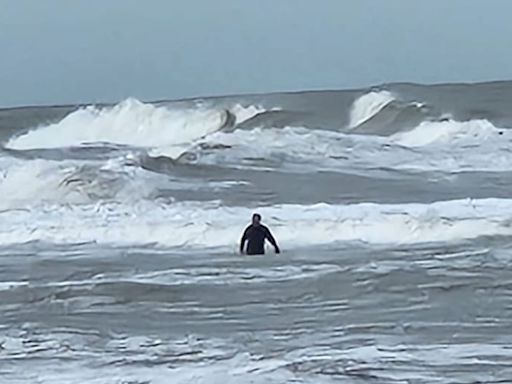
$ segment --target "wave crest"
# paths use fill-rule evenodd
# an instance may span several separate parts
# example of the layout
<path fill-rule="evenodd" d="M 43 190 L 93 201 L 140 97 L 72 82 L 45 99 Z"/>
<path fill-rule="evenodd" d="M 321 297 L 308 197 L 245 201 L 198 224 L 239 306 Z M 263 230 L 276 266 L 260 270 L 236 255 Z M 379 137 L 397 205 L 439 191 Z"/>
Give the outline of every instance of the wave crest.
<path fill-rule="evenodd" d="M 70 147 L 93 143 L 109 143 L 139 147 L 150 147 L 188 143 L 217 131 L 230 124 L 234 124 L 236 119 L 228 110 L 220 110 L 199 108 L 193 109 L 169 109 L 163 106 L 157 106 L 141 102 L 135 99 L 128 99 L 112 107 L 99 108 L 92 106 L 76 110 L 57 123 L 35 129 L 9 140 L 6 147 L 12 149 L 33 149 Z M 243 119 L 257 112 L 240 109 Z"/>
<path fill-rule="evenodd" d="M 129 245 L 155 243 L 165 247 L 235 249 L 240 233 L 252 212 L 252 208 L 238 207 L 224 207 L 217 202 L 195 203 L 191 202 L 160 205 L 147 201 L 142 201 L 131 205 L 99 204 L 72 208 L 62 206 L 39 210 L 4 211 L 0 213 L 0 243 L 6 244 L 42 241 L 58 244 L 93 242 L 106 244 Z M 268 221 L 284 249 L 335 244 L 339 241 L 357 241 L 374 244 L 415 244 L 461 240 L 487 236 L 512 235 L 510 220 L 512 209 L 512 199 L 484 199 L 480 200 L 460 200 L 422 204 L 372 204 L 336 205 L 320 204 L 307 206 L 299 205 L 276 205 L 258 209 Z"/>
<path fill-rule="evenodd" d="M 455 146 L 460 143 L 467 144 L 474 142 L 481 145 L 486 140 L 498 137 L 503 134 L 504 130 L 496 127 L 490 122 L 486 120 L 474 120 L 463 122 L 448 120 L 449 121 L 431 122 L 425 122 L 410 131 L 395 134 L 391 138 L 395 143 L 409 147 L 421 147 L 434 144 L 450 144 Z"/>
<path fill-rule="evenodd" d="M 349 128 L 353 129 L 363 124 L 371 119 L 375 116 L 387 106 L 395 100 L 395 98 L 391 92 L 385 90 L 383 91 L 372 91 L 363 95 L 354 101 L 350 113 L 350 117 Z"/>

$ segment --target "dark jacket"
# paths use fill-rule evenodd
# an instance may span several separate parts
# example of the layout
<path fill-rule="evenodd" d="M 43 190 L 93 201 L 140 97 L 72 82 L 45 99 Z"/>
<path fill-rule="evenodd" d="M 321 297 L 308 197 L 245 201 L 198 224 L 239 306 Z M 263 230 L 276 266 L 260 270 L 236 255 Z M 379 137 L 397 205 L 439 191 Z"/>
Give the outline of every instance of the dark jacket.
<path fill-rule="evenodd" d="M 264 248 L 266 238 L 274 247 L 277 253 L 281 252 L 280 251 L 276 241 L 270 231 L 266 226 L 262 225 L 255 226 L 251 224 L 246 228 L 244 232 L 241 240 L 240 251 L 243 252 L 246 241 L 247 243 L 247 255 L 261 255 L 265 253 Z"/>

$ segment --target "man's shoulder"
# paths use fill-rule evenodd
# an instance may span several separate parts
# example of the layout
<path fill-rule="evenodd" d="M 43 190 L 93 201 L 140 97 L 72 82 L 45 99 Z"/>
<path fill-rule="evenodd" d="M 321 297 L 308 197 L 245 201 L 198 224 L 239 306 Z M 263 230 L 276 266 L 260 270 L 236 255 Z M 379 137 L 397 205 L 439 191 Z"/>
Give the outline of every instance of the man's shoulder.
<path fill-rule="evenodd" d="M 246 229 L 246 231 L 252 230 L 263 231 L 269 231 L 268 227 L 262 224 L 260 224 L 257 226 L 250 224 Z"/>

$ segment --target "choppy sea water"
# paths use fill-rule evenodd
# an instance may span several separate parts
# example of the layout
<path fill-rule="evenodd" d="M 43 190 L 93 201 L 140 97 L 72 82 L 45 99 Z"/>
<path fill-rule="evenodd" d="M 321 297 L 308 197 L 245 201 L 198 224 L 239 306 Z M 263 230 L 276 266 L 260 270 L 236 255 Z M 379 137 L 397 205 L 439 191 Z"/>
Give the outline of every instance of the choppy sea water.
<path fill-rule="evenodd" d="M 512 209 L 511 186 L 512 136 L 511 83 L 426 86 L 398 84 L 363 90 L 245 96 L 151 103 L 130 99 L 115 105 L 17 108 L 0 110 L 0 378 L 2 383 L 394 383 L 512 383 L 511 310 Z M 284 253 L 252 257 L 237 254 L 239 237 L 254 211 L 259 211 L 279 242 Z"/>

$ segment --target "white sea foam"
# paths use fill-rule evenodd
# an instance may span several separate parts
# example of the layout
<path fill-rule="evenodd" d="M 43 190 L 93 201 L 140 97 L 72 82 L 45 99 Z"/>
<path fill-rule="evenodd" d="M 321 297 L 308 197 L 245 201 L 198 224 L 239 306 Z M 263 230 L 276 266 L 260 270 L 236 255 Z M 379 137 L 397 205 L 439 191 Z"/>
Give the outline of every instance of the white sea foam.
<path fill-rule="evenodd" d="M 485 121 L 453 122 L 424 123 L 413 130 L 388 137 L 380 137 L 298 128 L 238 130 L 231 133 L 216 132 L 185 151 L 181 161 L 198 164 L 220 165 L 239 168 L 281 168 L 301 172 L 311 172 L 317 170 L 325 170 L 346 172 L 352 170 L 366 171 L 370 169 L 381 168 L 409 170 L 456 172 L 471 170 L 486 171 L 508 171 L 512 162 L 512 153 L 509 149 L 512 144 L 512 130 L 500 129 Z M 174 153 L 163 150 L 158 154 L 173 157 Z"/>
<path fill-rule="evenodd" d="M 408 170 L 436 170 L 454 172 L 471 170 L 492 171 L 508 170 L 512 161 L 512 153 L 508 150 L 512 142 L 511 130 L 495 127 L 487 120 L 426 122 L 411 130 L 384 137 L 341 133 L 301 128 L 238 130 L 224 133 L 221 129 L 234 115 L 237 122 L 242 122 L 264 111 L 261 107 L 233 105 L 230 112 L 198 106 L 194 109 L 181 110 L 145 104 L 133 99 L 129 99 L 111 108 L 85 108 L 72 113 L 58 123 L 36 129 L 10 140 L 7 146 L 16 149 L 65 147 L 102 142 L 143 147 L 153 156 L 164 156 L 190 163 L 221 165 L 240 168 L 253 167 L 273 168 L 282 167 L 309 172 L 318 169 L 336 171 L 362 170 L 370 168 L 384 168 Z M 360 123 L 393 100 L 393 96 L 386 91 L 368 93 L 356 101 L 352 113 L 353 124 Z M 250 159 L 260 159 L 256 163 Z"/>
<path fill-rule="evenodd" d="M 175 268 L 137 274 L 110 273 L 97 275 L 89 279 L 61 281 L 54 283 L 33 284 L 32 287 L 67 287 L 95 285 L 101 283 L 132 282 L 144 284 L 177 285 L 209 284 L 213 285 L 236 284 L 257 284 L 262 282 L 279 281 L 304 280 L 310 278 L 318 278 L 323 275 L 339 272 L 342 268 L 336 265 L 324 264 L 306 265 L 299 266 L 277 266 L 253 268 L 230 266 L 193 267 L 181 268 Z M 28 280 L 18 282 L 0 282 L 0 290 L 6 290 L 29 285 Z"/>
<path fill-rule="evenodd" d="M 228 115 L 226 111 L 207 109 L 174 110 L 161 106 L 143 103 L 135 99 L 128 99 L 113 107 L 103 108 L 89 107 L 78 110 L 70 114 L 58 123 L 32 130 L 25 134 L 11 139 L 6 146 L 13 149 L 52 148 L 78 146 L 87 143 L 99 143 L 104 142 L 142 147 L 185 144 L 218 130 L 227 122 Z"/>
<path fill-rule="evenodd" d="M 491 341 L 487 343 L 417 344 L 386 344 L 377 341 L 372 345 L 353 346 L 350 340 L 336 348 L 327 345 L 327 340 L 304 336 L 311 345 L 303 348 L 292 348 L 265 355 L 247 352 L 245 348 L 234 343 L 230 345 L 225 342 L 200 339 L 169 340 L 144 336 L 120 337 L 105 341 L 101 334 L 69 334 L 39 335 L 33 339 L 23 333 L 19 335 L 2 337 L 3 355 L 18 362 L 4 373 L 8 382 L 36 382 L 44 384 L 68 384 L 89 383 L 100 384 L 149 382 L 159 384 L 167 384 L 172 376 L 172 383 L 233 384 L 243 382 L 273 384 L 292 382 L 323 384 L 338 382 L 340 377 L 347 377 L 370 376 L 385 382 L 405 382 L 412 378 L 420 382 L 437 382 L 474 364 L 503 368 L 512 355 L 506 344 Z M 489 382 L 497 377 L 493 370 L 481 370 L 476 375 L 479 382 Z M 497 376 L 506 378 L 508 371 L 500 369 Z M 84 364 L 84 356 L 96 364 Z M 432 381 L 432 369 L 439 372 Z M 98 344 L 105 349 L 98 354 Z M 59 359 L 66 359 L 65 365 Z M 326 374 L 334 371 L 336 375 Z"/>
<path fill-rule="evenodd" d="M 226 207 L 214 202 L 204 203 L 185 202 L 168 205 L 158 205 L 148 200 L 129 205 L 117 203 L 99 203 L 95 205 L 65 206 L 50 205 L 32 210 L 10 210 L 0 213 L 0 244 L 13 244 L 39 240 L 60 244 L 91 242 L 118 245 L 141 245 L 155 243 L 165 247 L 198 248 L 219 248 L 235 250 L 241 232 L 253 210 L 245 207 Z M 512 199 L 485 199 L 481 200 L 462 200 L 422 204 L 408 204 L 386 205 L 365 203 L 352 205 L 336 205 L 320 204 L 307 206 L 297 205 L 275 205 L 259 209 L 276 234 L 285 249 L 300 247 L 334 244 L 339 241 L 358 241 L 376 244 L 408 244 L 434 242 L 454 241 L 482 236 L 511 235 Z"/>
<path fill-rule="evenodd" d="M 251 105 L 247 106 L 242 106 L 241 104 L 237 104 L 231 108 L 230 107 L 230 111 L 236 118 L 236 123 L 239 124 L 252 118 L 261 113 L 267 111 L 263 107 Z M 276 108 L 272 110 L 277 110 Z"/>
<path fill-rule="evenodd" d="M 16 380 L 15 383 L 29 383 L 36 382 L 42 384 L 101 384 L 124 383 L 181 384 L 237 384 L 241 383 L 268 384 L 280 384 L 290 382 L 300 382 L 306 384 L 329 384 L 337 381 L 326 377 L 302 377 L 287 367 L 287 362 L 282 360 L 273 358 L 263 359 L 259 356 L 252 356 L 247 353 L 241 353 L 231 357 L 222 357 L 217 360 L 213 359 L 202 362 L 190 363 L 190 357 L 185 353 L 186 358 L 182 363 L 177 358 L 175 367 L 171 364 L 159 364 L 154 361 L 159 355 L 152 357 L 142 355 L 136 351 L 130 359 L 118 357 L 116 362 L 121 361 L 129 361 L 133 364 L 114 364 L 107 368 L 102 368 L 105 364 L 98 363 L 98 367 L 92 368 L 81 363 L 79 358 L 74 359 L 63 367 L 54 365 L 46 361 L 31 363 L 30 368 L 22 372 L 9 373 L 8 379 Z M 190 353 L 197 356 L 197 350 Z"/>
<path fill-rule="evenodd" d="M 465 122 L 461 122 L 451 120 L 440 122 L 424 122 L 417 127 L 409 131 L 398 133 L 391 137 L 392 141 L 404 146 L 413 147 L 420 147 L 429 145 L 446 146 L 452 146 L 456 148 L 460 145 L 468 144 L 472 143 L 484 146 L 489 141 L 494 142 L 498 148 L 503 141 L 509 141 L 511 137 L 510 133 L 505 130 L 497 128 L 493 124 L 486 120 L 473 120 Z M 504 134 L 506 135 L 500 138 Z"/>
<path fill-rule="evenodd" d="M 19 209 L 29 209 L 47 204 L 63 205 L 76 204 L 87 204 L 99 202 L 115 202 L 125 204 L 129 204 L 145 199 L 152 200 L 159 197 L 161 190 L 218 191 L 248 184 L 244 181 L 227 180 L 221 181 L 205 181 L 201 179 L 193 178 L 189 179 L 185 177 L 177 178 L 144 170 L 129 156 L 110 159 L 105 162 L 61 161 L 52 161 L 39 159 L 33 160 L 17 160 L 3 161 L 4 166 L 0 173 L 0 210 Z"/>
<path fill-rule="evenodd" d="M 351 108 L 349 128 L 355 128 L 370 120 L 388 105 L 396 99 L 391 92 L 384 90 L 382 91 L 374 91 L 367 93 L 355 100 Z"/>
<path fill-rule="evenodd" d="M 113 159 L 105 163 L 88 163 L 72 161 L 25 160 L 11 162 L 10 166 L 6 167 L 0 175 L 0 193 L 2 197 L 0 201 L 0 209 L 17 209 L 44 204 L 84 204 L 99 201 L 121 201 L 127 203 L 132 200 L 137 200 L 152 197 L 159 184 L 165 186 L 165 177 L 145 171 L 136 166 L 124 166 L 124 159 Z"/>
<path fill-rule="evenodd" d="M 192 155 L 183 157 L 180 161 L 240 168 L 280 168 L 295 172 L 309 172 L 317 170 L 366 172 L 370 169 L 379 167 L 387 169 L 455 172 L 472 170 L 491 171 L 508 171 L 512 162 L 512 130 L 497 128 L 485 121 L 424 123 L 415 129 L 386 138 L 298 128 L 241 130 L 230 133 L 218 132 L 198 141 L 198 145 L 180 149 L 179 154 L 186 152 Z M 142 170 L 137 165 L 137 159 L 113 159 L 104 163 L 75 161 L 23 160 L 2 156 L 0 160 L 0 209 L 22 208 L 43 203 L 58 204 L 85 204 L 102 200 L 108 201 L 127 202 L 154 197 L 159 188 L 169 189 L 228 188 L 228 184 L 203 183 L 199 180 L 180 180 Z"/>
<path fill-rule="evenodd" d="M 175 109 L 141 102 L 135 99 L 128 99 L 114 106 L 101 108 L 92 106 L 79 109 L 73 112 L 57 123 L 33 129 L 26 133 L 13 138 L 7 143 L 6 148 L 19 149 L 56 148 L 78 146 L 93 143 L 107 143 L 149 148 L 171 146 L 187 145 L 194 141 L 220 129 L 229 123 L 231 113 L 234 117 L 234 122 L 240 123 L 249 119 L 260 113 L 265 111 L 262 107 L 250 105 L 244 106 L 237 104 L 228 109 L 215 109 L 202 106 L 186 109 Z"/>

